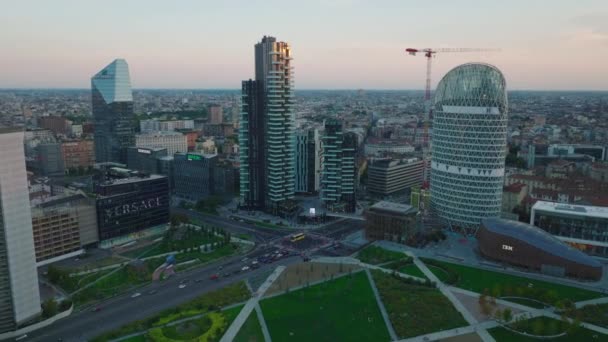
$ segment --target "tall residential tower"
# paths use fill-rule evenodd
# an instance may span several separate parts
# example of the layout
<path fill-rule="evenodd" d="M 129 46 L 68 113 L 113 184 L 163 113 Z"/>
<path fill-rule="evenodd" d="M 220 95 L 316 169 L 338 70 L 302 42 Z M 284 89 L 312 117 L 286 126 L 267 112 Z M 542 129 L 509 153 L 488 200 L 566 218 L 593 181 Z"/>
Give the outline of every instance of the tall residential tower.
<path fill-rule="evenodd" d="M 243 207 L 277 213 L 282 202 L 293 198 L 295 177 L 294 172 L 295 119 L 293 111 L 293 85 L 290 47 L 287 43 L 278 41 L 273 37 L 264 37 L 255 47 L 255 80 L 242 81 L 242 102 L 240 126 L 241 190 L 241 203 Z"/>
<path fill-rule="evenodd" d="M 127 148 L 135 145 L 135 141 L 133 101 L 128 65 L 124 59 L 116 59 L 98 73 L 91 78 L 92 97 L 92 110 L 95 128 L 94 138 L 95 142 L 95 154 L 97 162 L 117 162 L 126 163 L 126 154 Z"/>
<path fill-rule="evenodd" d="M 20 129 L 0 128 L 0 182 L 0 333 L 15 330 L 18 325 L 38 315 L 41 310 L 35 255 L 31 214 L 23 145 L 24 135 Z"/>
<path fill-rule="evenodd" d="M 472 63 L 458 66 L 447 73 L 438 85 L 435 96 L 434 105 L 431 183 L 431 212 L 437 215 L 440 220 L 451 228 L 474 232 L 480 225 L 482 219 L 486 217 L 498 217 L 501 211 L 502 190 L 505 167 L 507 124 L 507 98 L 505 78 L 497 68 L 486 64 Z"/>

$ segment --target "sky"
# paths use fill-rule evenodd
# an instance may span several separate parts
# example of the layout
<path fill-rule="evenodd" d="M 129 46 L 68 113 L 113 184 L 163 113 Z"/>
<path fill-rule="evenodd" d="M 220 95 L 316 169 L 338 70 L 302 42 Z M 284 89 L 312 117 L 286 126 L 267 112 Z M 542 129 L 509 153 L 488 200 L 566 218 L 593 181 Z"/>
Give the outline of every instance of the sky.
<path fill-rule="evenodd" d="M 424 57 L 405 55 L 405 48 L 476 48 L 501 49 L 497 52 L 451 53 L 437 54 L 433 61 L 432 82 L 433 88 L 445 73 L 459 64 L 478 61 L 494 64 L 504 72 L 509 89 L 554 90 L 608 90 L 608 0 L 508 0 L 445 0 L 425 1 L 403 0 L 265 0 L 173 0 L 106 0 L 102 1 L 62 0 L 0 0 L 0 88 L 90 88 L 90 77 L 116 58 L 125 58 L 129 64 L 133 88 L 240 88 L 240 80 L 253 78 L 254 46 L 264 35 L 271 35 L 292 45 L 296 89 L 420 89 L 424 87 L 426 62 Z"/>

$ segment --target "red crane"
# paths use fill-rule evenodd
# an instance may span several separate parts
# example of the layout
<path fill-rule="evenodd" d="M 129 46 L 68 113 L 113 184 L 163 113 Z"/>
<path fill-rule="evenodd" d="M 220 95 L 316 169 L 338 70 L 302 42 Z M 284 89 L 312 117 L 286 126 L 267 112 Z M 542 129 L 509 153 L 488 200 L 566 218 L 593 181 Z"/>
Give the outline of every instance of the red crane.
<path fill-rule="evenodd" d="M 499 51 L 499 49 L 468 48 L 426 48 L 422 49 L 408 48 L 404 50 L 410 55 L 416 56 L 417 53 L 423 53 L 427 60 L 426 78 L 425 97 L 425 109 L 424 140 L 425 146 L 428 142 L 428 123 L 431 112 L 431 107 L 430 103 L 431 97 L 431 74 L 432 58 L 437 53 L 471 52 L 478 52 Z"/>

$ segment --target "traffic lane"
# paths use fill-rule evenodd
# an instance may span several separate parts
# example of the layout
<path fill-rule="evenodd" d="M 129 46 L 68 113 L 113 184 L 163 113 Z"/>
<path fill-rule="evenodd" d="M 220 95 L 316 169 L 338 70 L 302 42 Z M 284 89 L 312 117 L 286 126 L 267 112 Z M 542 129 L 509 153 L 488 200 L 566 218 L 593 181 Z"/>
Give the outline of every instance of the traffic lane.
<path fill-rule="evenodd" d="M 210 280 L 209 277 L 218 266 L 202 269 L 188 275 L 189 281 L 183 289 L 179 288 L 180 283 L 186 276 L 171 278 L 167 282 L 159 283 L 141 290 L 142 295 L 136 298 L 131 298 L 131 294 L 127 294 L 103 304 L 102 309 L 98 312 L 85 311 L 75 314 L 48 327 L 39 331 L 29 334 L 31 341 L 55 341 L 60 338 L 66 341 L 85 341 L 108 331 L 112 330 L 136 320 L 144 319 L 165 309 L 177 306 L 187 301 L 195 299 L 203 294 L 220 288 L 270 271 L 280 265 L 287 265 L 302 261 L 300 257 L 292 256 L 270 264 L 262 264 L 259 268 L 225 277 L 221 277 L 216 280 Z M 194 277 L 200 276 L 201 282 L 196 284 Z M 157 290 L 155 294 L 148 294 L 152 290 Z M 233 272 L 234 267 L 228 269 Z"/>
<path fill-rule="evenodd" d="M 277 237 L 287 235 L 293 232 L 293 230 L 288 228 L 270 228 L 262 227 L 235 220 L 232 220 L 228 218 L 206 214 L 191 210 L 180 208 L 172 208 L 172 213 L 173 212 L 185 215 L 189 217 L 194 217 L 198 219 L 205 220 L 212 223 L 224 225 L 227 227 L 253 233 Z"/>

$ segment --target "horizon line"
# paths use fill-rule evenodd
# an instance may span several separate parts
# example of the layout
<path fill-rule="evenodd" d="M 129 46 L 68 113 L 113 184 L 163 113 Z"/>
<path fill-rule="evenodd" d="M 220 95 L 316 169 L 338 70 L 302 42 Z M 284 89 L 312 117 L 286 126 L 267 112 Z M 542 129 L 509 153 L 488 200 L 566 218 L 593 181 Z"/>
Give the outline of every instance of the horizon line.
<path fill-rule="evenodd" d="M 401 89 L 397 88 L 300 88 L 293 91 L 361 91 L 359 90 L 368 91 L 409 91 L 424 92 L 424 89 L 419 89 L 405 88 Z M 132 88 L 132 91 L 151 90 L 179 90 L 186 91 L 190 90 L 209 91 L 240 91 L 242 88 L 167 88 L 145 87 L 143 88 Z M 603 90 L 597 89 L 529 89 L 521 88 L 519 89 L 511 89 L 506 91 L 509 92 L 518 91 L 541 92 L 545 91 L 554 92 L 608 92 L 608 89 Z M 92 88 L 53 87 L 0 87 L 0 91 L 19 90 L 77 90 L 86 91 Z M 437 89 L 433 89 L 432 93 Z"/>

